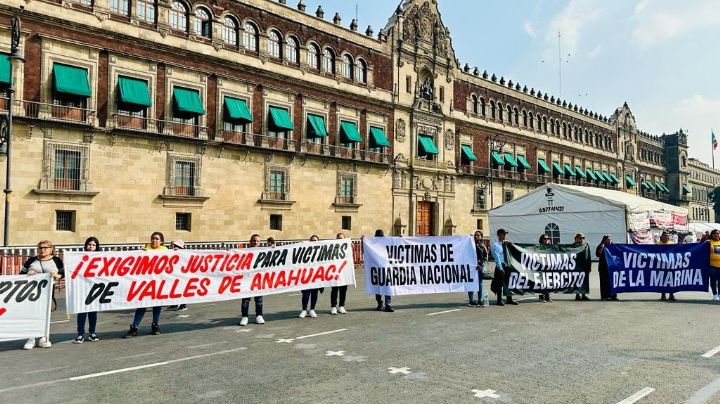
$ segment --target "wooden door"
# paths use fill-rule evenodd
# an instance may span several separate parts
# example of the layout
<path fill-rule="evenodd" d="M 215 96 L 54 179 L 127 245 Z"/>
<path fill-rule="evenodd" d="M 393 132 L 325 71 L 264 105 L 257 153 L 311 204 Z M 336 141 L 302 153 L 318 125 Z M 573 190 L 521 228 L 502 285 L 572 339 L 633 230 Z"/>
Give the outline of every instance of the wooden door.
<path fill-rule="evenodd" d="M 416 227 L 417 230 L 416 233 L 417 236 L 429 236 L 433 235 L 434 224 L 433 215 L 433 202 L 417 202 Z"/>

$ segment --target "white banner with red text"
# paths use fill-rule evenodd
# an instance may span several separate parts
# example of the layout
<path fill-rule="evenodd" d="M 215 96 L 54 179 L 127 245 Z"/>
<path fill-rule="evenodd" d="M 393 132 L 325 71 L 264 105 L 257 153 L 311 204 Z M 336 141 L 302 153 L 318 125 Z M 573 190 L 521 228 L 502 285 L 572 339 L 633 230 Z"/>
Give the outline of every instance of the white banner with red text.
<path fill-rule="evenodd" d="M 48 331 L 50 318 L 50 308 L 53 284 L 50 273 L 43 273 L 30 276 L 26 275 L 10 276 L 0 276 L 0 341 L 15 340 L 46 336 Z"/>
<path fill-rule="evenodd" d="M 66 252 L 65 257 L 68 313 L 75 313 L 221 301 L 296 291 L 307 289 L 355 284 L 355 280 L 351 241 L 342 239 L 313 242 L 304 242 L 269 248 L 253 248 L 224 251 L 202 250 L 177 250 L 122 252 Z"/>

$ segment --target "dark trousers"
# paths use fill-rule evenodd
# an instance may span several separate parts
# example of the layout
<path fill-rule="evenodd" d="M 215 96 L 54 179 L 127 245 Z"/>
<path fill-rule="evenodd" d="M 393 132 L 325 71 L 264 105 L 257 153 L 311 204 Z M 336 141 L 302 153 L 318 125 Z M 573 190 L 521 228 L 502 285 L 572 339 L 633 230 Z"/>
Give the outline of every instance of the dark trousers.
<path fill-rule="evenodd" d="M 319 289 L 310 289 L 308 290 L 303 290 L 302 293 L 301 304 L 302 302 L 302 310 L 307 310 L 308 300 L 310 303 L 310 310 L 314 310 L 318 299 L 318 295 Z"/>
<path fill-rule="evenodd" d="M 339 306 L 344 307 L 345 305 L 347 289 L 347 285 L 343 286 L 332 287 L 331 292 L 331 307 L 334 307 L 338 306 L 338 294 L 339 296 Z"/>
<path fill-rule="evenodd" d="M 615 298 L 618 295 L 610 293 L 611 288 L 608 276 L 608 272 L 607 268 L 600 267 L 598 272 L 600 280 L 600 287 L 601 299 Z"/>
<path fill-rule="evenodd" d="M 135 313 L 134 318 L 132 325 L 137 328 L 142 320 L 146 312 L 147 308 L 138 308 Z M 152 308 L 153 313 L 153 317 L 152 322 L 159 325 L 160 314 L 163 306 L 157 306 Z"/>
<path fill-rule="evenodd" d="M 86 319 L 89 318 L 89 333 L 94 334 L 96 330 L 97 316 L 97 312 L 91 312 L 87 313 L 77 313 L 77 331 L 78 335 L 84 335 L 84 331 L 85 327 Z"/>
<path fill-rule="evenodd" d="M 386 295 L 385 298 L 385 305 L 387 306 L 391 306 L 391 297 L 390 295 Z M 376 294 L 375 296 L 376 302 L 379 304 L 377 305 L 382 305 L 382 295 Z"/>
<path fill-rule="evenodd" d="M 263 296 L 254 296 L 255 306 L 255 310 L 256 316 L 263 316 Z M 250 298 L 242 298 L 241 301 L 241 317 L 248 317 L 249 315 Z"/>
<path fill-rule="evenodd" d="M 710 278 L 710 285 L 713 295 L 720 293 L 720 268 L 710 267 L 710 272 L 709 270 Z"/>

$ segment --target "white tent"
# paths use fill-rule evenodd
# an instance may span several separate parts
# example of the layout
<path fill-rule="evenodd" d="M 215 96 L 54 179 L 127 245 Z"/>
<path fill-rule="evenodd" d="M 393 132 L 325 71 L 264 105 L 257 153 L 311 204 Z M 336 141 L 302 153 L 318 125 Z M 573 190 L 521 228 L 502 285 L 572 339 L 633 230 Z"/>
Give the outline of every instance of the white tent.
<path fill-rule="evenodd" d="M 491 235 L 494 239 L 497 230 L 502 227 L 509 232 L 509 240 L 520 243 L 537 243 L 540 235 L 546 232 L 561 243 L 572 243 L 576 233 L 581 232 L 586 235 L 586 242 L 593 248 L 598 245 L 604 234 L 610 234 L 616 243 L 625 243 L 627 239 L 627 231 L 632 228 L 631 217 L 644 214 L 661 212 L 674 213 L 687 216 L 687 209 L 619 191 L 588 187 L 574 186 L 549 183 L 497 208 L 490 210 L 489 216 Z"/>

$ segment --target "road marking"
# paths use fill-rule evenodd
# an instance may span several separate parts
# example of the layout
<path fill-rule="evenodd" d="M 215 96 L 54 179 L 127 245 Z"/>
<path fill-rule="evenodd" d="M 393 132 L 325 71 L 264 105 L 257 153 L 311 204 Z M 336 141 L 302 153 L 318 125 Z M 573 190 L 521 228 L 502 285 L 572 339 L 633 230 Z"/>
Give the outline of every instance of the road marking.
<path fill-rule="evenodd" d="M 344 328 L 342 329 L 338 329 L 336 330 L 323 332 L 304 336 L 297 337 L 294 339 L 299 340 L 314 337 L 319 336 L 337 333 L 349 330 Z"/>
<path fill-rule="evenodd" d="M 22 374 L 28 375 L 37 373 L 46 372 L 63 369 L 69 367 L 67 366 L 61 366 L 63 367 L 59 367 L 44 369 L 36 370 L 24 372 Z"/>
<path fill-rule="evenodd" d="M 191 316 L 189 315 L 178 315 L 177 318 L 188 318 Z"/>
<path fill-rule="evenodd" d="M 325 356 L 331 357 L 332 356 L 345 356 L 345 351 L 326 351 Z"/>
<path fill-rule="evenodd" d="M 691 398 L 686 401 L 686 404 L 699 404 L 708 402 L 716 394 L 720 391 L 720 377 L 696 392 Z"/>
<path fill-rule="evenodd" d="M 51 321 L 50 325 L 51 324 L 53 324 L 69 322 L 71 320 L 67 319 L 65 320 Z"/>
<path fill-rule="evenodd" d="M 220 341 L 222 342 L 211 343 L 196 345 L 186 347 L 189 349 L 203 348 L 205 347 L 217 345 L 227 343 L 224 341 Z"/>
<path fill-rule="evenodd" d="M 115 360 L 123 360 L 128 359 L 141 357 L 154 355 L 157 353 L 153 352 L 147 352 L 149 353 L 135 354 L 137 355 L 126 356 L 112 359 Z"/>
<path fill-rule="evenodd" d="M 646 387 L 636 393 L 625 399 L 617 403 L 618 404 L 632 404 L 636 402 L 655 391 L 655 389 L 654 388 Z"/>
<path fill-rule="evenodd" d="M 707 358 L 709 358 L 720 352 L 720 346 L 717 347 L 709 351 L 702 355 L 702 357 Z"/>
<path fill-rule="evenodd" d="M 58 379 L 60 380 L 55 380 L 36 383 L 28 385 L 15 386 L 3 389 L 0 389 L 0 393 L 4 393 L 6 392 L 18 390 L 31 388 L 55 384 L 60 382 L 67 381 L 67 379 Z"/>
<path fill-rule="evenodd" d="M 393 367 L 389 367 L 387 371 L 391 374 L 398 374 L 398 373 L 406 375 L 410 374 L 410 368 L 406 367 L 398 368 Z"/>
<path fill-rule="evenodd" d="M 472 389 L 471 392 L 475 393 L 474 397 L 480 398 L 484 398 L 486 397 L 495 399 L 500 397 L 496 392 L 495 390 L 491 390 L 491 389 L 484 390 Z"/>
<path fill-rule="evenodd" d="M 125 368 L 117 369 L 109 371 L 102 372 L 79 376 L 69 378 L 68 380 L 73 381 L 81 380 L 98 377 L 114 374 L 121 373 L 148 368 L 160 366 L 169 364 L 168 362 L 158 362 L 154 363 Z"/>
<path fill-rule="evenodd" d="M 433 315 L 449 313 L 458 311 L 463 310 L 458 308 L 459 309 L 455 309 L 443 311 L 431 313 L 428 313 L 427 316 L 433 316 Z"/>
<path fill-rule="evenodd" d="M 294 342 L 294 338 L 293 340 L 292 338 L 288 339 L 281 338 L 276 340 L 277 343 L 290 343 Z"/>
<path fill-rule="evenodd" d="M 287 296 L 290 296 L 288 297 L 300 296 L 300 294 L 291 294 Z"/>

